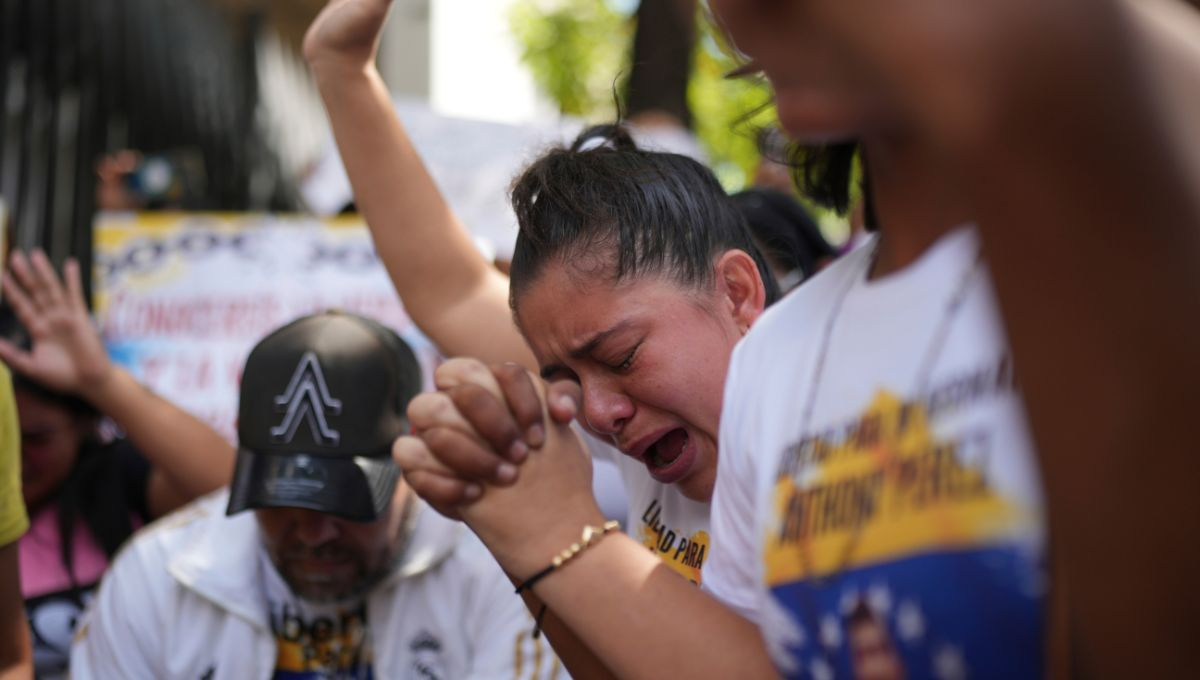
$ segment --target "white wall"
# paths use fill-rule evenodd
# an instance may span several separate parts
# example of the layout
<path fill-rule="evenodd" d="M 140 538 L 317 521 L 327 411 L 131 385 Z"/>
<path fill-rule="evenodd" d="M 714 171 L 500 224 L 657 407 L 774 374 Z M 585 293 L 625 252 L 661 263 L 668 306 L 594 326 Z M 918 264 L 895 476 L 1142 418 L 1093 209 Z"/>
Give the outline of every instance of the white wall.
<path fill-rule="evenodd" d="M 429 0 L 431 4 L 431 104 L 436 111 L 445 115 L 499 122 L 518 123 L 555 118 L 555 109 L 537 94 L 532 78 L 520 63 L 518 49 L 509 29 L 508 12 L 513 0 Z"/>
<path fill-rule="evenodd" d="M 393 95 L 411 97 L 428 98 L 430 93 L 431 60 L 430 5 L 432 0 L 395 0 L 386 25 L 380 47 L 379 62 L 380 72 Z"/>

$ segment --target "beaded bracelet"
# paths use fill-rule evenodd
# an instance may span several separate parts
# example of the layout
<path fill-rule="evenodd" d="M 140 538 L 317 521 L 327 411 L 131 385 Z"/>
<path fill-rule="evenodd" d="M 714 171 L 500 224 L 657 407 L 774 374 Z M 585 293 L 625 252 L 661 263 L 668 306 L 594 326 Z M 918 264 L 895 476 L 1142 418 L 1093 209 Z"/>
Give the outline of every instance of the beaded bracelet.
<path fill-rule="evenodd" d="M 572 544 L 554 557 L 549 565 L 536 573 L 516 587 L 515 593 L 519 594 L 530 589 L 539 581 L 554 571 L 560 568 L 596 542 L 606 534 L 619 529 L 619 521 L 609 521 L 598 527 L 590 525 L 585 526 L 582 532 L 580 541 Z M 535 639 L 539 637 L 543 618 L 546 612 L 546 607 L 543 603 L 535 619 L 535 626 L 532 634 Z"/>

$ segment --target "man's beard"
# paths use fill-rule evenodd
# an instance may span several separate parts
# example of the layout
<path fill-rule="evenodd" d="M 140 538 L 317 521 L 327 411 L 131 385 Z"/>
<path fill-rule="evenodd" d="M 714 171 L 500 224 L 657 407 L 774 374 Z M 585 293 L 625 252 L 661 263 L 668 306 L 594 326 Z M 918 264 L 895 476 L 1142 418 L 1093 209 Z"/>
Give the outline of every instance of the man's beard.
<path fill-rule="evenodd" d="M 308 549 L 297 549 L 281 555 L 276 568 L 291 591 L 302 599 L 317 604 L 331 604 L 345 602 L 359 599 L 389 576 L 398 562 L 402 551 L 399 546 L 389 547 L 389 554 L 378 560 L 377 567 L 368 568 L 366 557 L 335 545 Z M 331 578 L 329 583 L 320 583 L 320 578 L 303 578 L 286 565 L 307 559 L 344 559 L 353 566 L 357 573 L 343 586 L 335 588 Z"/>
<path fill-rule="evenodd" d="M 396 534 L 383 551 L 370 555 L 346 547 L 335 540 L 315 548 L 297 547 L 283 551 L 277 556 L 269 553 L 276 569 L 292 592 L 304 600 L 316 604 L 334 604 L 360 599 L 392 574 L 396 569 L 407 549 L 408 543 L 415 530 L 417 516 L 415 496 L 411 493 L 405 498 Z M 343 561 L 352 565 L 357 573 L 343 586 L 334 590 L 331 584 L 314 583 L 313 579 L 302 579 L 286 566 L 307 559 Z M 371 556 L 379 557 L 373 568 L 368 565 Z"/>

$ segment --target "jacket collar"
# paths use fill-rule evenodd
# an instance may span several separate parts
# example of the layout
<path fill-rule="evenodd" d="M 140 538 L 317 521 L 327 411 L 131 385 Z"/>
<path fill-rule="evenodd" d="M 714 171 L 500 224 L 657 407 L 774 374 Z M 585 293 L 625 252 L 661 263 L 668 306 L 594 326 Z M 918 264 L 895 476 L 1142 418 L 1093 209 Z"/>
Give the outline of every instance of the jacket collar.
<path fill-rule="evenodd" d="M 227 518 L 224 513 L 228 498 L 227 489 L 202 498 L 180 512 L 200 512 L 202 524 L 174 549 L 167 566 L 169 573 L 183 586 L 220 607 L 260 628 L 269 629 L 269 616 L 260 569 L 261 536 L 253 512 L 244 512 Z M 412 529 L 401 557 L 392 575 L 372 591 L 373 595 L 389 590 L 402 580 L 416 576 L 435 568 L 452 554 L 463 534 L 463 526 L 439 515 L 418 498 L 414 498 Z"/>

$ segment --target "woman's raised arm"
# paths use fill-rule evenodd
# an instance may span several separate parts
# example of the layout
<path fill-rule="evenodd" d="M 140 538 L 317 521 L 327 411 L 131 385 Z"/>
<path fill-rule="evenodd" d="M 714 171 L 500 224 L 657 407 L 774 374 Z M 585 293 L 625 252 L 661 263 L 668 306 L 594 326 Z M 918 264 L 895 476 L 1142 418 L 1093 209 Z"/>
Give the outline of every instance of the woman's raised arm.
<path fill-rule="evenodd" d="M 359 208 L 370 228 L 377 250 L 406 309 L 413 321 L 448 356 L 473 356 L 490 363 L 513 361 L 531 368 L 536 366 L 531 353 L 514 325 L 508 306 L 508 279 L 482 257 L 429 174 L 397 116 L 385 86 L 374 64 L 380 34 L 391 0 L 332 0 L 311 25 L 303 49 L 326 109 Z"/>

